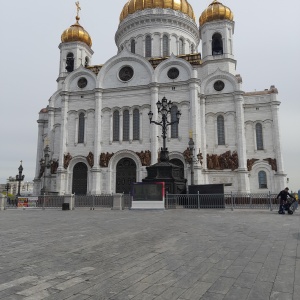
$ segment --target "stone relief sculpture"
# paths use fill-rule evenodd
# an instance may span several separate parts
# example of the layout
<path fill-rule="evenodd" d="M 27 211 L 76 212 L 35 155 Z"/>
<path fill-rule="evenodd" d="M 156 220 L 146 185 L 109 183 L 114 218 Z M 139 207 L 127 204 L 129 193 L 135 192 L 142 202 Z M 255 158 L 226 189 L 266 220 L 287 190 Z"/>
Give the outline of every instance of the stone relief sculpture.
<path fill-rule="evenodd" d="M 183 153 L 184 158 L 187 163 L 191 163 L 192 157 L 191 152 L 188 146 L 187 148 Z"/>
<path fill-rule="evenodd" d="M 144 152 L 145 151 L 137 152 L 136 153 L 139 157 L 141 161 L 143 167 L 144 166 L 150 166 L 151 162 L 151 151 L 147 150 Z"/>
<path fill-rule="evenodd" d="M 58 160 L 52 160 L 50 167 L 51 174 L 56 174 L 57 172 L 58 167 L 59 165 Z"/>
<path fill-rule="evenodd" d="M 255 162 L 259 160 L 260 159 L 251 158 L 253 159 L 247 159 L 247 167 L 248 171 L 251 171 L 253 166 Z"/>
<path fill-rule="evenodd" d="M 272 169 L 273 170 L 277 172 L 277 164 L 276 159 L 269 158 L 265 158 L 267 159 L 264 159 L 264 161 L 267 161 L 270 165 Z"/>
<path fill-rule="evenodd" d="M 70 153 L 66 153 L 68 154 L 64 155 L 64 168 L 67 169 L 71 160 L 72 160 L 72 155 L 71 157 Z"/>
<path fill-rule="evenodd" d="M 94 166 L 94 156 L 92 152 L 89 152 L 88 156 L 86 157 L 87 161 L 91 168 Z"/>
<path fill-rule="evenodd" d="M 209 169 L 220 170 L 229 169 L 234 170 L 238 168 L 239 164 L 238 159 L 238 155 L 236 151 L 230 152 L 232 151 L 228 151 L 224 153 L 219 155 L 217 154 L 210 154 L 212 155 L 207 154 L 207 168 Z"/>
<path fill-rule="evenodd" d="M 111 153 L 105 152 L 107 153 L 101 153 L 100 156 L 100 167 L 108 167 L 109 162 L 111 158 L 114 154 L 115 153 Z"/>

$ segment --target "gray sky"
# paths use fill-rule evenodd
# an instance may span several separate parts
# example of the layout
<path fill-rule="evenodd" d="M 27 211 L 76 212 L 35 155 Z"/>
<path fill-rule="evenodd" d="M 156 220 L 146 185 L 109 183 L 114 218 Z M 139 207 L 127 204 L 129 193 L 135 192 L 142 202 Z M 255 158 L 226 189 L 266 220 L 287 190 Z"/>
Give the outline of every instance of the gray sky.
<path fill-rule="evenodd" d="M 17 174 L 20 160 L 23 160 L 25 181 L 30 181 L 34 179 L 37 136 L 37 121 L 40 109 L 47 106 L 49 97 L 55 92 L 59 68 L 59 46 L 61 33 L 75 22 L 76 9 L 75 0 L 53 0 L 49 1 L 27 0 L 0 0 L 1 49 L 0 54 L 1 101 L 0 126 L 0 183 L 5 183 L 7 178 Z M 237 62 L 237 72 L 243 77 L 243 90 L 248 92 L 268 88 L 273 84 L 279 89 L 281 131 L 285 172 L 289 180 L 289 187 L 293 190 L 300 190 L 299 159 L 300 139 L 298 119 L 300 108 L 298 73 L 300 68 L 299 57 L 300 41 L 299 0 L 282 1 L 276 0 L 256 0 L 248 1 L 222 0 L 221 2 L 233 11 L 235 20 L 234 51 Z M 114 36 L 118 26 L 120 13 L 127 0 L 81 0 L 80 24 L 88 31 L 92 38 L 94 54 L 92 64 L 102 64 L 117 53 Z M 213 0 L 188 0 L 194 10 L 198 22 L 201 13 Z"/>

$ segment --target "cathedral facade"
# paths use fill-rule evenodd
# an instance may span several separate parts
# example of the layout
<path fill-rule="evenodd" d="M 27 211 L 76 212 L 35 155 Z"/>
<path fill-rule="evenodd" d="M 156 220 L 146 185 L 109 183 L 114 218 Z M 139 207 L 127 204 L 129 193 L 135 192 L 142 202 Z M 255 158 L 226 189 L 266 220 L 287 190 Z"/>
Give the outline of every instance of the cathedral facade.
<path fill-rule="evenodd" d="M 225 192 L 263 193 L 276 191 L 284 187 L 285 178 L 280 140 L 278 92 L 274 85 L 264 91 L 246 92 L 242 90 L 242 77 L 236 73 L 236 61 L 234 55 L 234 16 L 230 8 L 215 0 L 203 11 L 198 21 L 191 5 L 185 0 L 172 1 L 162 0 L 156 1 L 128 0 L 121 12 L 119 26 L 115 35 L 117 54 L 102 65 L 92 64 L 93 54 L 91 37 L 79 23 L 80 19 L 77 13 L 75 24 L 62 33 L 60 46 L 60 65 L 57 90 L 49 100 L 48 106 L 40 111 L 38 122 L 38 138 L 34 192 L 38 194 L 43 190 L 55 194 L 78 194 L 129 193 L 131 182 L 139 182 L 147 176 L 146 167 L 158 162 L 163 141 L 160 127 L 150 123 L 148 113 L 153 112 L 153 120 L 161 121 L 156 104 L 164 98 L 172 101 L 169 117 L 170 122 L 175 121 L 177 113 L 181 113 L 180 122 L 169 125 L 166 138 L 170 162 L 182 167 L 183 176 L 191 183 L 191 153 L 187 155 L 190 138 L 194 143 L 194 184 L 225 184 Z"/>

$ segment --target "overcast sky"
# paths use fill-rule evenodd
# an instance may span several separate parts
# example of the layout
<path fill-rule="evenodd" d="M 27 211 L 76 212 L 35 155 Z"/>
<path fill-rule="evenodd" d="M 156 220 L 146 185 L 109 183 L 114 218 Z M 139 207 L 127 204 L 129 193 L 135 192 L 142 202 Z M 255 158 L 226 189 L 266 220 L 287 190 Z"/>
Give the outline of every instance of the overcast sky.
<path fill-rule="evenodd" d="M 59 46 L 61 33 L 75 22 L 76 11 L 75 0 L 53 0 L 49 1 L 29 0 L 0 0 L 1 7 L 0 14 L 1 41 L 0 56 L 1 65 L 0 72 L 1 83 L 0 146 L 0 183 L 5 183 L 7 178 L 17 174 L 21 159 L 23 162 L 25 181 L 34 180 L 37 137 L 37 120 L 40 109 L 47 106 L 49 97 L 55 92 L 59 68 Z M 283 148 L 284 168 L 289 180 L 289 187 L 293 190 L 300 189 L 299 161 L 300 141 L 299 116 L 300 108 L 299 75 L 300 23 L 299 18 L 300 0 L 281 1 L 277 0 L 257 0 L 247 1 L 223 0 L 222 3 L 233 10 L 235 23 L 234 52 L 237 63 L 237 72 L 243 77 L 243 90 L 247 92 L 263 90 L 274 84 L 279 90 L 281 131 L 281 136 Z M 88 31 L 92 38 L 94 54 L 92 64 L 102 64 L 117 53 L 114 36 L 118 26 L 120 13 L 127 0 L 81 0 L 80 24 Z M 195 12 L 197 23 L 202 12 L 213 0 L 188 0 Z"/>

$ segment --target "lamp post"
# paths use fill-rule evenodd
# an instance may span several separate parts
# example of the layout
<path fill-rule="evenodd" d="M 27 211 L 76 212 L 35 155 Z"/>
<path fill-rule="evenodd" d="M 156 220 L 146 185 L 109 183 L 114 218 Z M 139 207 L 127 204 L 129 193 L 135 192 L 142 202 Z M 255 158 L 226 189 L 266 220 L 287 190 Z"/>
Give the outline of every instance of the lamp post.
<path fill-rule="evenodd" d="M 16 176 L 16 181 L 18 181 L 18 192 L 16 196 L 21 196 L 20 193 L 21 181 L 23 181 L 25 176 L 26 175 L 22 175 L 23 170 L 22 161 L 21 159 L 20 163 L 21 163 L 18 169 L 19 170 L 19 174 L 17 175 Z"/>
<path fill-rule="evenodd" d="M 191 174 L 191 185 L 194 185 L 194 142 L 191 136 L 190 135 L 189 144 L 188 142 L 190 153 L 190 158 Z"/>
<path fill-rule="evenodd" d="M 153 123 L 162 127 L 163 148 L 162 146 L 160 156 L 160 161 L 163 162 L 169 161 L 168 150 L 166 147 L 166 143 L 167 127 L 171 125 L 179 122 L 181 114 L 180 111 L 177 111 L 176 116 L 176 120 L 174 121 L 169 122 L 168 119 L 168 114 L 170 114 L 173 103 L 170 100 L 168 103 L 168 101 L 164 96 L 161 103 L 159 100 L 156 104 L 157 105 L 158 113 L 161 114 L 161 118 L 162 118 L 160 122 L 154 121 L 152 120 L 153 116 L 153 114 L 151 110 L 148 114 L 150 122 L 150 124 Z"/>
<path fill-rule="evenodd" d="M 8 196 L 8 192 L 10 188 L 10 184 L 8 182 L 5 186 L 5 188 L 7 192 L 7 203 L 9 198 Z"/>
<path fill-rule="evenodd" d="M 49 156 L 50 150 L 49 145 L 45 145 L 47 146 L 44 149 L 44 159 L 43 157 L 40 161 L 41 169 L 42 167 L 44 171 L 43 182 L 43 186 L 41 190 L 42 195 L 43 194 L 46 194 L 47 190 L 46 185 L 46 170 L 50 168 L 51 166 L 51 161 L 49 160 L 50 154 Z"/>

